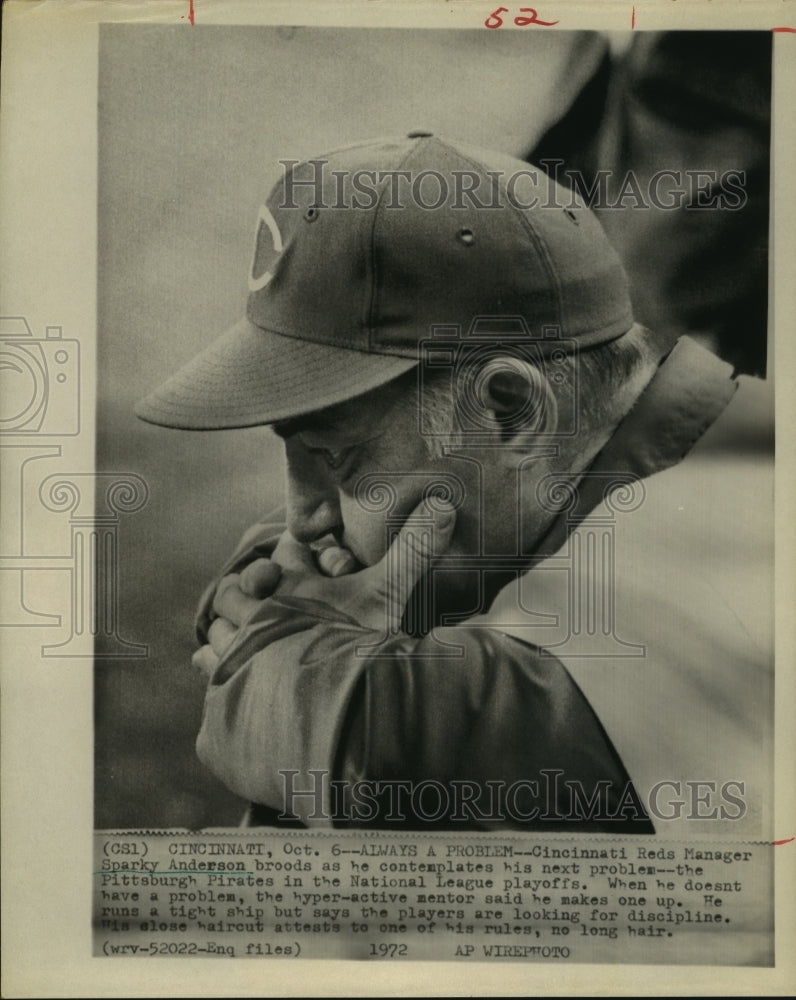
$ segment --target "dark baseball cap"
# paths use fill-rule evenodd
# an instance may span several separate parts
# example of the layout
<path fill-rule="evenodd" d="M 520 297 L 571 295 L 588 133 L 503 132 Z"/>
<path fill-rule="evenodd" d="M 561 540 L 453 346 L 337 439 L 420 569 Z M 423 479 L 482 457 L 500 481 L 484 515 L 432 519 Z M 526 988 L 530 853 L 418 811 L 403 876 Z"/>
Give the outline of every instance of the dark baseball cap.
<path fill-rule="evenodd" d="M 387 138 L 349 146 L 303 162 L 283 160 L 283 175 L 260 210 L 246 316 L 137 405 L 137 415 L 150 423 L 185 429 L 222 429 L 271 423 L 337 404 L 384 384 L 419 364 L 431 330 L 440 326 L 467 331 L 479 317 L 518 317 L 543 350 L 568 341 L 586 349 L 617 338 L 632 328 L 633 321 L 625 271 L 594 216 L 575 193 L 554 183 L 541 169 L 507 155 L 453 144 L 422 130 L 401 138 Z"/>

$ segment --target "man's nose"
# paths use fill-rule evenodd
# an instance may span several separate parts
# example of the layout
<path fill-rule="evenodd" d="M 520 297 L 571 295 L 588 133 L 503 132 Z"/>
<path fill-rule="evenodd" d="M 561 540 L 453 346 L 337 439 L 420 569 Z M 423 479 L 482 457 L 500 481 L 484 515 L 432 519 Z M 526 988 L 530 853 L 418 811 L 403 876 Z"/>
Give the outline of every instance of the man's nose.
<path fill-rule="evenodd" d="M 342 528 L 342 519 L 337 488 L 324 473 L 318 462 L 289 460 L 287 482 L 287 526 L 291 533 L 298 541 L 308 544 Z"/>
<path fill-rule="evenodd" d="M 287 509 L 287 526 L 291 533 L 298 541 L 309 544 L 331 533 L 337 532 L 342 526 L 339 504 L 335 500 L 325 499 L 308 501 L 305 497 L 293 497 L 289 490 Z"/>

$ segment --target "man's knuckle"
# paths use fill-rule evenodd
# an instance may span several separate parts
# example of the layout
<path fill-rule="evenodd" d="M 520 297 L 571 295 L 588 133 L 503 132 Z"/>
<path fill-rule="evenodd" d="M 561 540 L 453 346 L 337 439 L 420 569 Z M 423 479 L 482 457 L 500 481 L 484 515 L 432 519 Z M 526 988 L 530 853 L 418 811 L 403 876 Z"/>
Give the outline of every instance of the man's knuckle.
<path fill-rule="evenodd" d="M 192 664 L 194 668 L 204 673 L 208 673 L 212 671 L 217 663 L 218 659 L 209 645 L 206 645 L 195 651 L 192 657 Z"/>
<path fill-rule="evenodd" d="M 213 610 L 220 615 L 228 605 L 229 601 L 228 595 L 230 590 L 234 585 L 237 588 L 240 578 L 239 574 L 231 574 L 225 576 L 220 580 L 213 598 Z"/>
<path fill-rule="evenodd" d="M 237 632 L 236 627 L 222 617 L 214 621 L 208 631 L 208 638 L 210 642 L 211 651 L 215 654 L 221 655 L 227 649 Z"/>
<path fill-rule="evenodd" d="M 281 570 L 273 561 L 267 558 L 260 558 L 249 564 L 240 574 L 239 587 L 245 593 L 253 597 L 264 597 L 272 593 L 279 580 Z"/>

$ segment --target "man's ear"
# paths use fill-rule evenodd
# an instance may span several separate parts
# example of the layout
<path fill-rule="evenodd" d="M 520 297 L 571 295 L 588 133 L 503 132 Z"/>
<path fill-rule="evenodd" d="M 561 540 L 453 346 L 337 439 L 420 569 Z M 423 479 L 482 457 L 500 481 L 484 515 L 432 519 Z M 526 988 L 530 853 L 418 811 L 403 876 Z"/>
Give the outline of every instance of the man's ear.
<path fill-rule="evenodd" d="M 479 374 L 476 389 L 481 406 L 492 413 L 504 443 L 522 444 L 528 435 L 550 434 L 555 432 L 558 422 L 558 406 L 556 397 L 544 372 L 531 363 L 520 359 L 507 356 L 492 359 Z"/>

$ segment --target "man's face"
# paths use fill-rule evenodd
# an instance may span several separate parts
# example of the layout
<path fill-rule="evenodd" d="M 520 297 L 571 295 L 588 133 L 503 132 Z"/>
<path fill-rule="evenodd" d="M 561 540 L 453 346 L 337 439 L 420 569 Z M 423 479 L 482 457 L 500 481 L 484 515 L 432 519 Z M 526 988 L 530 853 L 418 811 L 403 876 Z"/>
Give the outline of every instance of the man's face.
<path fill-rule="evenodd" d="M 295 538 L 309 544 L 331 534 L 365 566 L 379 562 L 388 547 L 387 517 L 393 526 L 402 523 L 434 484 L 453 485 L 464 495 L 456 515 L 456 526 L 448 555 L 517 555 L 518 500 L 516 470 L 502 449 L 486 447 L 464 449 L 451 456 L 431 457 L 428 439 L 419 430 L 417 384 L 413 372 L 406 376 L 339 406 L 275 425 L 274 431 L 284 439 L 287 460 L 288 526 Z M 383 482 L 391 494 L 390 503 L 371 503 L 357 495 L 357 485 L 366 475 L 375 492 L 376 483 Z"/>

